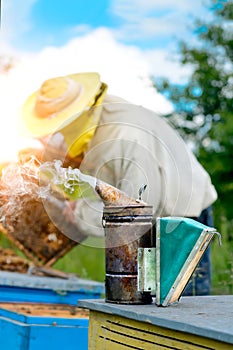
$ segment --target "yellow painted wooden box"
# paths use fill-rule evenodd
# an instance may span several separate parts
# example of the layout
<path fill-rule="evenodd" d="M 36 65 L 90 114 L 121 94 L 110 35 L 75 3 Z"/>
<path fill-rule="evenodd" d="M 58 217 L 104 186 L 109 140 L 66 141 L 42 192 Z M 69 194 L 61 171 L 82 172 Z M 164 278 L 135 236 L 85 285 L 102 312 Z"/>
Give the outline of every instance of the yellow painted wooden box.
<path fill-rule="evenodd" d="M 180 302 L 172 305 L 167 308 L 152 305 L 123 305 L 106 303 L 104 300 L 80 300 L 79 306 L 90 309 L 88 350 L 119 350 L 136 349 L 140 350 L 169 349 L 193 350 L 208 349 L 222 350 L 233 349 L 233 296 L 204 296 L 202 297 L 182 297 Z"/>

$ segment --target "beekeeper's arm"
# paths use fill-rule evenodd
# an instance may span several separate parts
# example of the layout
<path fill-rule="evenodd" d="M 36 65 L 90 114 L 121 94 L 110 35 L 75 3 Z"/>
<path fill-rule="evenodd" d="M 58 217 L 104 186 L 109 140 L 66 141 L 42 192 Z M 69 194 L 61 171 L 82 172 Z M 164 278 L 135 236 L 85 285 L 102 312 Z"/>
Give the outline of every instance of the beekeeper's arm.
<path fill-rule="evenodd" d="M 153 206 L 156 213 L 162 205 L 161 180 L 161 173 L 156 159 L 151 150 L 151 140 L 148 138 L 143 140 L 143 147 L 139 141 L 139 137 L 142 137 L 141 132 L 133 138 L 128 136 L 130 131 L 132 136 L 132 130 L 128 130 L 124 127 L 123 136 L 121 127 L 118 131 L 114 128 L 115 137 L 106 140 L 106 135 L 111 135 L 111 128 L 99 129 L 97 136 L 87 154 L 80 169 L 81 171 L 86 172 L 110 184 L 123 191 L 131 197 L 138 198 L 139 194 L 139 190 L 142 185 L 147 185 L 146 191 L 142 196 L 142 200 Z M 77 202 L 75 210 L 75 217 L 79 228 L 83 233 L 93 236 L 103 236 L 104 233 L 102 225 L 103 203 L 98 197 L 94 198 L 80 198 Z M 97 141 L 104 140 L 101 142 Z"/>

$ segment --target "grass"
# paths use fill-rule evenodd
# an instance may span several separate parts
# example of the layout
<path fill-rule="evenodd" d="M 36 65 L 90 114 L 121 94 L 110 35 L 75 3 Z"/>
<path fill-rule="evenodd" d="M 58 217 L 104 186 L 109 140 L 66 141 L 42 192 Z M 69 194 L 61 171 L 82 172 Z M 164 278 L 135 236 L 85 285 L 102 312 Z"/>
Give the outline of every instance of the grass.
<path fill-rule="evenodd" d="M 219 246 L 217 239 L 214 240 L 212 246 L 212 294 L 214 295 L 233 294 L 233 255 L 232 242 L 227 242 L 224 236 L 222 238 L 222 246 Z"/>
<path fill-rule="evenodd" d="M 212 249 L 212 294 L 218 295 L 229 294 L 233 294 L 233 234 L 233 219 L 227 219 L 223 216 L 215 219 L 215 226 L 221 234 L 222 240 L 222 244 L 220 247 L 218 243 L 217 237 L 213 240 Z"/>
<path fill-rule="evenodd" d="M 105 260 L 104 239 L 100 238 L 95 238 L 90 237 L 81 244 L 76 246 L 64 256 L 57 261 L 53 266 L 53 268 L 69 273 L 74 274 L 82 278 L 103 282 L 105 277 Z M 18 255 L 26 258 L 24 254 L 17 248 L 15 246 L 12 242 L 8 240 L 6 236 L 0 232 L 0 247 L 5 248 L 9 248 L 16 252 Z"/>
<path fill-rule="evenodd" d="M 88 246 L 88 244 L 94 241 L 90 239 L 85 242 L 87 245 L 81 245 L 76 247 L 56 263 L 54 267 L 66 272 L 76 273 L 81 277 L 103 282 L 105 275 L 105 255 L 104 248 Z M 216 236 L 213 241 L 211 250 L 212 258 L 212 289 L 211 294 L 216 295 L 222 295 L 233 294 L 233 251 L 232 246 L 223 236 L 221 245 L 220 247 Z M 104 244 L 104 241 L 99 240 Z"/>
<path fill-rule="evenodd" d="M 105 256 L 104 243 L 104 239 L 96 238 L 89 238 L 82 244 L 75 247 L 67 254 L 58 261 L 53 267 L 65 272 L 77 274 L 79 277 L 93 280 L 103 282 L 105 277 Z"/>
<path fill-rule="evenodd" d="M 104 239 L 98 238 L 88 238 L 84 243 L 75 247 L 63 257 L 57 261 L 53 267 L 62 271 L 76 275 L 82 278 L 103 282 L 105 277 L 105 262 Z M 222 234 L 222 246 L 219 246 L 217 236 L 214 239 L 212 245 L 212 290 L 211 294 L 216 295 L 220 295 L 233 294 L 233 255 L 232 242 L 226 240 L 227 235 Z M 7 240 L 3 233 L 0 237 L 0 246 L 5 247 L 14 248 L 13 244 Z M 19 255 L 23 255 L 20 251 L 16 250 Z"/>

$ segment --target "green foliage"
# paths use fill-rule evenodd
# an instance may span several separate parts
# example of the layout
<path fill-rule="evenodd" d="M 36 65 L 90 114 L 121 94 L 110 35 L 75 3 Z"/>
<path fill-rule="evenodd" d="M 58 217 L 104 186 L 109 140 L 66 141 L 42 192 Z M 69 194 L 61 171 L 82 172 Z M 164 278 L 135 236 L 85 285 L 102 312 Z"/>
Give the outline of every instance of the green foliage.
<path fill-rule="evenodd" d="M 104 244 L 104 239 L 99 238 L 89 237 L 84 243 L 77 246 L 73 248 L 70 252 L 60 259 L 58 261 L 53 267 L 68 273 L 73 273 L 77 275 L 82 278 L 103 282 L 105 277 L 105 249 L 103 248 Z"/>
<path fill-rule="evenodd" d="M 212 247 L 212 267 L 213 273 L 212 294 L 229 294 L 233 292 L 233 255 L 232 251 L 233 233 L 233 212 L 232 208 L 233 188 L 233 62 L 233 1 L 211 0 L 213 19 L 208 23 L 198 20 L 194 21 L 194 31 L 197 39 L 195 44 L 182 42 L 179 46 L 181 64 L 193 67 L 191 75 L 186 85 L 171 84 L 168 79 L 154 79 L 155 87 L 167 97 L 174 105 L 174 112 L 166 116 L 179 132 L 184 139 L 191 144 L 201 164 L 206 168 L 209 173 L 218 193 L 218 199 L 214 204 L 214 220 L 215 226 L 222 235 L 223 243 L 222 247 L 218 247 L 215 241 Z"/>
<path fill-rule="evenodd" d="M 213 20 L 208 23 L 198 20 L 194 23 L 195 32 L 197 39 L 195 44 L 182 42 L 179 46 L 181 64 L 193 67 L 193 71 L 186 85 L 172 84 L 166 79 L 158 79 L 154 81 L 156 88 L 173 102 L 175 111 L 167 116 L 170 121 L 193 147 L 199 160 L 210 174 L 218 193 L 219 198 L 214 207 L 216 222 L 220 227 L 225 218 L 230 222 L 231 228 L 226 233 L 229 240 L 233 240 L 232 227 L 232 213 L 231 204 L 233 193 L 233 162 L 231 161 L 233 152 L 233 36 L 232 32 L 233 20 L 233 3 L 221 0 L 212 1 Z"/>
<path fill-rule="evenodd" d="M 212 289 L 211 293 L 214 295 L 225 294 L 233 294 L 233 255 L 232 246 L 231 242 L 227 241 L 226 236 L 223 235 L 222 240 L 222 246 L 218 246 L 218 240 L 214 239 L 212 246 Z M 226 222 L 222 224 L 222 228 L 225 233 L 228 229 L 226 226 L 224 230 L 224 225 L 228 226 L 229 223 L 225 221 Z"/>
<path fill-rule="evenodd" d="M 57 261 L 52 267 L 61 271 L 71 274 L 73 274 L 81 278 L 97 281 L 103 282 L 105 277 L 105 257 L 104 238 L 90 237 L 81 244 L 76 246 Z M 28 260 L 26 256 L 18 249 L 14 243 L 12 243 L 0 230 L 0 247 L 4 248 L 9 248 L 17 254 L 17 255 L 27 259 Z"/>

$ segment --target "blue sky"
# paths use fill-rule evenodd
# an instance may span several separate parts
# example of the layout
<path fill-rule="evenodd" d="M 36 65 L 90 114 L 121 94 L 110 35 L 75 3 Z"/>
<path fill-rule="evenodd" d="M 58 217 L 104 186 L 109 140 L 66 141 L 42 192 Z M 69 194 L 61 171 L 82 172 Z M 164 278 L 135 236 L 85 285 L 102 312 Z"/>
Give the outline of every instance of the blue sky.
<path fill-rule="evenodd" d="M 52 77 L 80 72 L 96 71 L 100 73 L 102 80 L 108 84 L 108 92 L 122 97 L 131 102 L 142 105 L 162 114 L 171 110 L 172 106 L 164 97 L 157 93 L 151 83 L 150 77 L 166 77 L 175 83 L 185 81 L 190 73 L 190 67 L 181 67 L 176 58 L 176 52 L 178 39 L 183 38 L 191 43 L 195 38 L 190 33 L 190 27 L 194 17 L 203 18 L 208 18 L 209 14 L 203 4 L 203 0 L 188 1 L 184 0 L 82 0 L 2 0 L 2 17 L 0 41 L 2 55 L 13 57 L 15 64 L 14 68 L 6 75 L 0 75 L 1 104 L 0 111 L 5 117 L 4 129 L 1 133 L 0 141 L 5 145 L 7 135 L 13 135 L 13 127 L 15 123 L 11 118 L 17 118 L 21 107 L 28 95 L 37 90 L 43 81 Z M 12 140 L 8 149 L 14 146 Z"/>
<path fill-rule="evenodd" d="M 107 28 L 113 32 L 114 36 L 118 41 L 128 45 L 135 45 L 143 49 L 163 48 L 167 48 L 172 45 L 177 38 L 188 37 L 188 27 L 195 16 L 202 17 L 206 17 L 206 11 L 202 0 L 197 0 L 194 2 L 183 0 L 101 0 L 97 1 L 89 0 L 82 1 L 74 0 L 59 0 L 55 1 L 51 0 L 2 0 L 2 29 L 14 47 L 34 51 L 50 45 L 60 46 L 76 36 L 81 35 L 101 27 Z"/>
<path fill-rule="evenodd" d="M 2 48 L 6 48 L 16 54 L 30 54 L 39 53 L 48 48 L 63 48 L 73 40 L 82 40 L 101 31 L 109 34 L 116 45 L 125 47 L 126 51 L 130 48 L 138 50 L 148 66 L 148 74 L 156 76 L 166 76 L 173 80 L 180 80 L 186 73 L 175 60 L 178 41 L 182 38 L 190 42 L 195 39 L 191 34 L 190 28 L 195 17 L 206 19 L 210 13 L 203 4 L 212 0 L 196 0 L 195 2 L 184 0 L 102 0 L 95 1 L 91 0 L 56 0 L 2 0 L 2 26 L 0 43 Z M 105 51 L 103 59 L 107 61 L 112 60 L 108 53 L 106 58 L 106 53 L 109 43 L 106 39 L 106 34 L 102 39 L 100 35 L 95 39 L 99 41 L 98 54 Z M 89 55 L 89 51 L 82 54 Z"/>
<path fill-rule="evenodd" d="M 54 45 L 58 46 L 63 45 L 70 39 L 76 35 L 102 26 L 112 28 L 117 24 L 118 20 L 108 7 L 109 1 L 104 0 L 98 1 L 87 0 L 83 1 L 77 1 L 73 0 L 65 1 L 55 1 L 39 0 L 34 3 L 31 8 L 30 15 L 31 26 L 30 31 L 26 32 L 20 43 L 14 42 L 15 46 L 20 44 L 25 48 L 30 47 L 30 49 L 37 50 L 47 45 Z M 32 37 L 37 39 L 32 42 Z"/>
<path fill-rule="evenodd" d="M 169 27 L 169 24 L 165 21 L 174 21 L 179 11 L 179 6 L 170 5 L 165 2 L 164 6 L 147 4 L 143 6 L 139 1 L 140 6 L 136 10 L 133 6 L 137 6 L 137 1 L 127 1 L 105 1 L 107 0 L 94 1 L 90 0 L 80 1 L 71 0 L 67 1 L 55 1 L 37 0 L 32 5 L 29 12 L 30 26 L 21 38 L 16 36 L 13 42 L 16 47 L 30 48 L 32 50 L 37 50 L 47 45 L 54 45 L 58 46 L 63 45 L 71 38 L 100 27 L 104 27 L 108 28 L 114 32 L 116 37 L 120 42 L 145 48 L 165 47 L 173 41 L 176 35 Z M 184 26 L 188 18 L 192 16 L 188 9 L 187 10 L 184 21 L 178 25 Z M 158 25 L 165 26 L 158 31 Z M 153 21 L 155 29 L 153 31 Z"/>
<path fill-rule="evenodd" d="M 176 82 L 186 77 L 188 72 L 180 66 L 176 58 L 179 39 L 183 39 L 191 43 L 196 38 L 192 34 L 191 29 L 194 19 L 206 19 L 212 14 L 207 9 L 207 5 L 214 2 L 211 0 L 197 0 L 193 1 L 181 0 L 100 0 L 65 0 L 2 0 L 2 24 L 0 42 L 3 54 L 5 49 L 21 59 L 23 55 L 39 54 L 49 48 L 62 49 L 75 40 L 83 41 L 92 35 L 98 43 L 98 55 L 103 52 L 103 60 L 112 61 L 112 57 L 107 52 L 109 42 L 107 38 L 114 41 L 117 46 L 126 50 L 137 50 L 143 59 L 144 63 L 148 65 L 148 75 L 165 76 Z M 81 61 L 85 60 L 84 56 L 90 53 L 79 43 L 76 47 L 76 52 L 80 49 L 82 53 Z M 95 35 L 102 31 L 103 35 Z M 115 51 L 115 62 L 117 55 Z"/>

